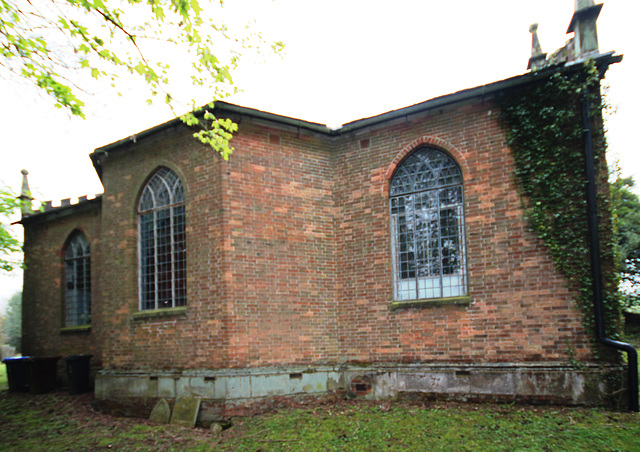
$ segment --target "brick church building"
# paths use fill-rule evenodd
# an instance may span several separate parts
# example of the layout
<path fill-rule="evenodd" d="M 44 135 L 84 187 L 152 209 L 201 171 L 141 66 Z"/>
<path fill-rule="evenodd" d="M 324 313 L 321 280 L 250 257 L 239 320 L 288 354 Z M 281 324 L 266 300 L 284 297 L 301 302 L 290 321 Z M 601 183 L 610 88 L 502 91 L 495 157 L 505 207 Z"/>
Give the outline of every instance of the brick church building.
<path fill-rule="evenodd" d="M 25 229 L 25 259 L 23 349 L 25 355 L 93 354 L 96 399 L 107 405 L 149 410 L 158 399 L 189 395 L 203 399 L 201 416 L 235 412 L 258 406 L 339 395 L 366 398 L 394 398 L 407 394 L 473 399 L 536 400 L 578 404 L 598 403 L 604 395 L 603 368 L 594 360 L 593 332 L 584 330 L 582 314 L 575 306 L 575 293 L 555 266 L 545 245 L 530 231 L 514 176 L 514 159 L 506 140 L 495 98 L 506 91 L 513 93 L 533 82 L 530 73 L 437 98 L 385 114 L 348 123 L 338 129 L 221 102 L 216 104 L 215 115 L 232 119 L 240 126 L 232 141 L 235 151 L 228 162 L 192 137 L 192 130 L 176 119 L 95 150 L 90 156 L 104 187 L 103 195 L 26 214 L 21 221 Z M 600 68 L 622 59 L 591 47 L 582 21 L 593 20 L 593 1 L 574 15 L 576 36 L 562 61 L 549 64 L 535 47 L 531 62 L 543 75 L 594 56 Z M 569 366 L 570 359 L 587 363 L 582 367 Z"/>

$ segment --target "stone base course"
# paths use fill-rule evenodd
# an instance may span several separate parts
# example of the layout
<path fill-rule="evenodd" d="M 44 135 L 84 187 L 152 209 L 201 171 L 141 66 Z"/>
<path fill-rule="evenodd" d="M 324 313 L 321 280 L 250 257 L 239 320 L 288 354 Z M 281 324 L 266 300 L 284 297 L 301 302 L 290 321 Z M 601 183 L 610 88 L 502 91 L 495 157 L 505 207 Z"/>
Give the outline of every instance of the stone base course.
<path fill-rule="evenodd" d="M 197 422 L 205 426 L 212 421 L 232 416 L 252 414 L 278 407 L 303 405 L 307 403 L 329 401 L 336 398 L 354 398 L 366 400 L 430 400 L 485 401 L 579 405 L 601 405 L 609 390 L 604 386 L 608 376 L 622 376 L 622 368 L 604 368 L 593 365 L 578 369 L 565 365 L 553 363 L 539 363 L 523 364 L 495 364 L 452 365 L 428 364 L 409 365 L 395 364 L 359 366 L 355 365 L 281 368 L 262 368 L 227 370 L 209 370 L 161 371 L 155 372 L 102 370 L 96 380 L 95 398 L 101 408 L 115 413 L 147 417 L 158 399 L 165 398 L 173 404 L 177 398 L 192 397 L 201 399 L 203 405 Z"/>

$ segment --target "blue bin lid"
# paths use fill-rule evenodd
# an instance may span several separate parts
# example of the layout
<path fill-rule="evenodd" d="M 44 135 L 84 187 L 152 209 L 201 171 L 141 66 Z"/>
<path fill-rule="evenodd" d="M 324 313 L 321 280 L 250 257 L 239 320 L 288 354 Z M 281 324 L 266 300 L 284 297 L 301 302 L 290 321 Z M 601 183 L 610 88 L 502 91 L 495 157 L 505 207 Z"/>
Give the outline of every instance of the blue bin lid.
<path fill-rule="evenodd" d="M 2 362 L 8 362 L 26 360 L 33 358 L 29 356 L 17 356 L 15 357 L 10 357 L 4 358 Z"/>

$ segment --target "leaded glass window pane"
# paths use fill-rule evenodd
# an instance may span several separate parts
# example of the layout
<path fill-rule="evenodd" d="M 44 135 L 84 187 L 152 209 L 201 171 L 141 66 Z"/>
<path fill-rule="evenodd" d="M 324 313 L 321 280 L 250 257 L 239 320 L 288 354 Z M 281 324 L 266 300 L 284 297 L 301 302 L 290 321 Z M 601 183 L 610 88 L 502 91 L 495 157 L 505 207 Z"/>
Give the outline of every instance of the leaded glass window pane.
<path fill-rule="evenodd" d="M 421 148 L 404 160 L 397 169 L 390 186 L 390 199 L 394 272 L 394 298 L 396 301 L 459 296 L 467 293 L 466 261 L 465 256 L 462 175 L 456 163 L 444 152 L 430 148 Z"/>
<path fill-rule="evenodd" d="M 140 310 L 148 310 L 186 306 L 186 252 L 184 192 L 182 184 L 178 176 L 168 168 L 162 167 L 151 178 L 143 190 L 139 205 Z"/>
<path fill-rule="evenodd" d="M 69 327 L 83 325 L 87 325 L 91 323 L 91 283 L 90 260 L 90 250 L 89 243 L 84 235 L 80 232 L 76 232 L 69 242 L 65 252 L 64 262 L 65 268 L 65 326 Z"/>
<path fill-rule="evenodd" d="M 420 191 L 450 185 L 462 185 L 462 175 L 458 166 L 448 155 L 443 152 L 436 149 L 428 148 L 421 148 L 405 159 L 397 169 L 391 182 L 390 191 L 391 196 Z"/>

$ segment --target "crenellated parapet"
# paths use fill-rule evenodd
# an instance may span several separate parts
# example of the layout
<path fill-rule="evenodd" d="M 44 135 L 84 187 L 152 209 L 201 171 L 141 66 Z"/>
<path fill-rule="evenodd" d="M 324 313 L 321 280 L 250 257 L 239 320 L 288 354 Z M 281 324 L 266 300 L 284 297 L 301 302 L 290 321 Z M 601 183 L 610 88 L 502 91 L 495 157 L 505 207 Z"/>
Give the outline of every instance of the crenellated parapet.
<path fill-rule="evenodd" d="M 49 200 L 42 202 L 42 206 L 41 208 L 43 212 L 47 212 L 51 211 L 65 207 L 70 207 L 79 205 L 97 198 L 101 196 L 101 194 L 96 194 L 92 196 L 86 195 L 78 197 L 76 202 L 72 202 L 73 198 L 65 198 L 60 200 L 58 205 L 53 206 L 53 201 Z"/>

